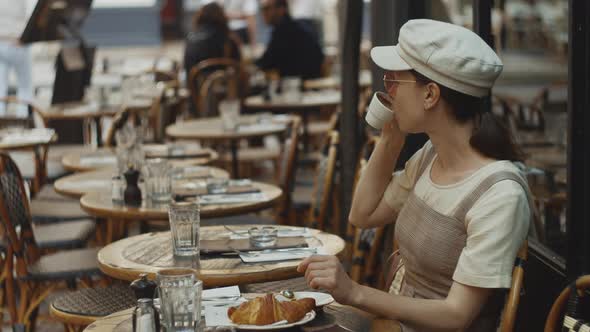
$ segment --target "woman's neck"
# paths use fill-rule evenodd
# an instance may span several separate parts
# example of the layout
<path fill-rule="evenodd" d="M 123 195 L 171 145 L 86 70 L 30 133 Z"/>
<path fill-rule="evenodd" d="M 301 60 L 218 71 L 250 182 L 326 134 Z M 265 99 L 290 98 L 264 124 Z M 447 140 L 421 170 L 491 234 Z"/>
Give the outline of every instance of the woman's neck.
<path fill-rule="evenodd" d="M 459 173 L 478 169 L 493 160 L 482 155 L 476 150 L 469 143 L 473 130 L 473 123 L 461 124 L 449 122 L 439 123 L 437 128 L 427 133 L 437 153 L 437 161 L 439 169 L 443 171 L 449 171 Z"/>

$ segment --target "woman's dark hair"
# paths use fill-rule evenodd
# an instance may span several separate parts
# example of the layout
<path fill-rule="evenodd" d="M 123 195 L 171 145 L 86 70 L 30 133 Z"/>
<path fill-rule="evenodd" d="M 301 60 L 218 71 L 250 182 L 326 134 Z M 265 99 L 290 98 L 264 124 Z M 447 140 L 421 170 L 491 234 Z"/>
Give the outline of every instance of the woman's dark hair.
<path fill-rule="evenodd" d="M 195 29 L 201 26 L 213 26 L 217 29 L 224 32 L 225 34 L 229 34 L 228 20 L 222 7 L 216 2 L 212 2 L 201 7 L 196 13 L 193 19 L 193 26 Z"/>
<path fill-rule="evenodd" d="M 439 86 L 442 99 L 451 106 L 452 112 L 456 120 L 461 123 L 465 123 L 469 121 L 474 121 L 474 130 L 470 140 L 470 145 L 479 152 L 487 157 L 500 160 L 523 161 L 525 155 L 515 142 L 512 134 L 508 127 L 495 115 L 490 111 L 485 108 L 485 99 L 465 94 L 452 89 L 435 82 L 414 70 L 410 71 L 422 85 L 432 82 Z"/>

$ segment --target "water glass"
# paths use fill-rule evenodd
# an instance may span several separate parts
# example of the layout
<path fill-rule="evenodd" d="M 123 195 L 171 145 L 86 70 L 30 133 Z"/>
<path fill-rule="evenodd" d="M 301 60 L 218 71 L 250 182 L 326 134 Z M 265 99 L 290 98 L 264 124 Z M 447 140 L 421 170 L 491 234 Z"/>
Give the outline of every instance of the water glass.
<path fill-rule="evenodd" d="M 227 131 L 235 131 L 237 127 L 239 121 L 240 111 L 240 104 L 239 100 L 222 100 L 219 104 L 219 112 L 221 119 L 222 124 L 222 128 Z"/>
<path fill-rule="evenodd" d="M 165 159 L 157 158 L 155 159 L 148 159 L 145 165 L 146 175 L 148 196 L 152 201 L 159 202 L 166 202 L 170 200 L 171 196 L 171 182 L 168 164 Z"/>
<path fill-rule="evenodd" d="M 278 230 L 274 227 L 270 227 L 266 226 L 267 227 L 253 227 L 248 230 L 249 237 L 250 243 L 253 247 L 259 248 L 270 247 L 275 245 L 277 241 L 278 234 Z"/>
<path fill-rule="evenodd" d="M 296 102 L 300 101 L 302 96 L 301 93 L 301 84 L 302 82 L 300 78 L 296 77 L 286 77 L 282 79 L 282 88 L 283 100 L 286 102 Z"/>
<path fill-rule="evenodd" d="M 202 282 L 196 278 L 196 270 L 186 269 L 168 269 L 157 272 L 158 289 L 160 298 L 160 309 L 163 320 L 163 324 L 168 332 L 183 332 L 194 331 L 200 325 L 201 313 L 201 304 Z"/>
<path fill-rule="evenodd" d="M 227 192 L 227 188 L 229 183 L 229 180 L 225 178 L 208 178 L 207 181 L 207 190 L 208 194 L 223 194 Z"/>
<path fill-rule="evenodd" d="M 174 256 L 199 256 L 199 242 L 200 214 L 199 203 L 194 201 L 186 202 L 181 202 L 171 201 L 169 205 L 169 218 Z"/>

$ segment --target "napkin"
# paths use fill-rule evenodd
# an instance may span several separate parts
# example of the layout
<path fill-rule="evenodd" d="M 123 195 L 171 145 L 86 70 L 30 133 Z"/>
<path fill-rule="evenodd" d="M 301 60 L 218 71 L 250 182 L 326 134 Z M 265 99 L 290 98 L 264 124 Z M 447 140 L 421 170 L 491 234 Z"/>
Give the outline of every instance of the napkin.
<path fill-rule="evenodd" d="M 309 229 L 310 228 L 279 228 L 277 233 L 277 237 L 313 237 Z M 236 230 L 230 234 L 230 239 L 244 239 L 249 238 L 248 230 Z"/>
<path fill-rule="evenodd" d="M 201 196 L 199 201 L 201 205 L 218 204 L 235 204 L 240 203 L 255 202 L 267 200 L 266 194 L 262 193 L 247 193 L 245 194 L 227 194 L 205 195 Z"/>
<path fill-rule="evenodd" d="M 229 286 L 227 287 L 222 287 L 211 289 L 203 290 L 201 297 L 202 301 L 206 301 L 224 298 L 239 297 L 241 294 L 238 286 Z"/>
<path fill-rule="evenodd" d="M 248 252 L 240 253 L 239 256 L 244 263 L 272 262 L 284 261 L 300 259 L 304 259 L 319 252 L 318 251 L 317 248 L 291 248 L 287 249 L 267 250 L 260 251 Z"/>
<path fill-rule="evenodd" d="M 101 165 L 115 165 L 117 162 L 116 156 L 110 155 L 90 155 L 86 156 L 81 156 L 80 159 L 80 165 L 84 166 Z"/>

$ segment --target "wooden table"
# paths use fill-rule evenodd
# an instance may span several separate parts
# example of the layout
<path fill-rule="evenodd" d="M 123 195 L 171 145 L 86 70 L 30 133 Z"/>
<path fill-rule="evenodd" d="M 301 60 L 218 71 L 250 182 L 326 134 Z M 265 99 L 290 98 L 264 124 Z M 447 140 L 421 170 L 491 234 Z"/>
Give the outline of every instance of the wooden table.
<path fill-rule="evenodd" d="M 78 173 L 62 177 L 54 182 L 54 188 L 57 193 L 70 197 L 79 199 L 84 195 L 91 192 L 108 192 L 111 188 L 111 181 L 112 177 L 115 172 L 114 169 L 101 169 L 101 170 Z M 230 176 L 226 171 L 219 168 L 211 167 L 206 167 L 210 169 L 211 177 L 222 178 L 227 178 Z"/>
<path fill-rule="evenodd" d="M 33 191 L 36 192 L 40 189 L 45 180 L 47 173 L 46 166 L 47 150 L 49 146 L 57 141 L 57 135 L 51 129 L 22 129 L 20 130 L 0 130 L 0 151 L 30 151 L 34 154 L 35 166 L 35 180 L 33 186 Z M 47 132 L 47 136 L 43 134 Z"/>
<path fill-rule="evenodd" d="M 304 150 L 307 152 L 309 123 L 309 113 L 316 111 L 321 108 L 336 108 L 341 102 L 341 92 L 337 90 L 326 90 L 322 91 L 311 91 L 303 92 L 300 100 L 290 101 L 280 98 L 276 100 L 265 100 L 262 95 L 247 97 L 244 102 L 244 106 L 247 110 L 254 111 L 270 111 L 274 113 L 295 113 L 301 116 L 303 125 L 303 136 Z"/>
<path fill-rule="evenodd" d="M 100 122 L 101 117 L 114 117 L 121 109 L 122 105 L 107 105 L 99 107 L 92 107 L 88 102 L 74 102 L 72 103 L 67 103 L 52 105 L 46 108 L 40 108 L 39 112 L 46 126 L 49 127 L 51 121 L 66 120 L 74 120 L 91 121 L 95 124 L 97 141 L 100 145 L 102 132 Z M 149 109 L 153 103 L 153 98 L 136 98 L 131 102 L 126 104 L 125 107 L 136 111 Z M 87 137 L 91 137 L 89 132 Z M 88 129 L 88 126 L 83 127 Z"/>
<path fill-rule="evenodd" d="M 139 235 L 117 241 L 101 249 L 98 254 L 99 267 L 106 274 L 114 278 L 125 280 L 133 280 L 143 273 L 148 273 L 152 278 L 161 269 L 177 267 L 182 268 L 193 267 L 193 263 L 190 259 L 174 257 L 172 253 L 172 246 L 169 232 L 159 232 Z M 243 263 L 237 255 L 215 256 L 201 255 L 199 277 L 207 287 L 223 286 L 281 280 L 301 276 L 295 269 L 301 260 L 293 260 L 278 262 L 256 263 Z M 344 248 L 344 240 L 335 235 L 311 229 L 312 237 L 305 238 L 310 248 L 317 248 L 322 254 L 335 255 L 341 253 Z M 201 239 L 227 239 L 231 234 L 222 226 L 206 226 L 201 228 Z M 253 225 L 232 226 L 232 230 L 247 229 Z"/>
<path fill-rule="evenodd" d="M 107 168 L 114 169 L 117 167 L 116 156 L 113 148 L 100 148 L 85 152 L 77 152 L 66 154 L 62 157 L 62 163 L 65 169 L 72 172 L 84 172 Z M 207 148 L 202 149 L 209 153 L 209 157 L 180 159 L 170 159 L 171 163 L 176 166 L 189 165 L 201 165 L 210 163 L 218 158 L 218 154 L 214 150 Z M 100 157 L 104 155 L 104 159 L 99 162 L 94 163 L 90 162 L 84 162 L 84 157 Z"/>
<path fill-rule="evenodd" d="M 154 203 L 150 201 L 144 201 L 140 207 L 134 207 L 121 204 L 112 201 L 110 191 L 103 191 L 99 192 L 91 192 L 84 195 L 80 201 L 82 209 L 92 215 L 97 217 L 128 220 L 168 220 L 168 205 L 164 203 Z M 278 201 L 282 194 L 282 190 L 278 187 L 274 185 L 258 182 L 252 182 L 252 185 L 265 194 L 266 198 L 261 201 L 229 204 L 207 205 L 201 206 L 200 214 L 202 218 L 208 218 L 229 216 L 259 211 L 271 207 Z"/>
<path fill-rule="evenodd" d="M 256 115 L 248 115 L 244 116 L 240 116 L 237 130 L 231 131 L 223 129 L 221 118 L 219 117 L 206 118 L 181 122 L 171 125 L 166 128 L 166 135 L 174 139 L 189 139 L 219 141 L 229 141 L 232 158 L 232 175 L 235 179 L 239 177 L 238 156 L 238 142 L 242 139 L 247 139 L 281 133 L 287 129 L 287 127 L 284 121 L 276 121 L 272 120 L 267 123 L 259 123 L 260 117 Z"/>
<path fill-rule="evenodd" d="M 379 319 L 368 313 L 352 307 L 342 305 L 337 303 L 333 303 L 324 307 L 323 310 L 317 311 L 317 315 L 315 319 L 307 324 L 290 329 L 287 331 L 314 332 L 320 332 L 324 329 L 337 325 L 339 325 L 352 331 L 393 332 L 400 332 L 401 330 L 398 322 L 391 320 Z M 97 320 L 86 328 L 84 332 L 132 332 L 132 320 L 131 322 L 132 309 L 127 309 Z M 201 326 L 197 331 L 201 332 L 214 331 L 205 328 L 204 317 L 201 321 Z M 262 296 L 262 294 L 243 294 L 244 297 L 251 298 L 258 296 Z"/>

